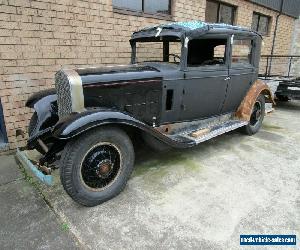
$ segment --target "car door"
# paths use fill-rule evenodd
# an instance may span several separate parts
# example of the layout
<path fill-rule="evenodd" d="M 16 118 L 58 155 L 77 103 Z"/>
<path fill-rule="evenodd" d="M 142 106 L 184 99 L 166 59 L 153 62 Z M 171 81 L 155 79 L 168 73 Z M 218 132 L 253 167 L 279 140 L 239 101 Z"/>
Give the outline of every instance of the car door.
<path fill-rule="evenodd" d="M 180 116 L 180 120 L 194 120 L 219 115 L 224 102 L 228 78 L 228 61 L 229 53 L 228 55 L 229 38 L 226 36 L 222 37 L 218 36 L 219 37 L 206 37 L 202 39 L 193 40 L 189 41 L 187 61 L 187 67 L 185 73 L 185 78 L 183 87 L 181 107 Z"/>
<path fill-rule="evenodd" d="M 253 65 L 253 61 L 254 57 L 253 52 L 253 47 L 254 41 L 251 37 L 247 37 L 232 35 L 231 42 L 231 46 L 229 74 L 230 79 L 228 82 L 228 87 L 226 97 L 222 111 L 224 113 L 236 111 L 246 94 L 255 79 L 255 75 L 257 75 L 257 69 Z"/>

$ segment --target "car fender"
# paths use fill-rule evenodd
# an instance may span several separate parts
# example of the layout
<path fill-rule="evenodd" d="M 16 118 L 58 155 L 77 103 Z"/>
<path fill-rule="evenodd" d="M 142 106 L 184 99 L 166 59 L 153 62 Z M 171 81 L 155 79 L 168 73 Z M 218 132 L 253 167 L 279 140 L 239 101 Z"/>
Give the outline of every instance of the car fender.
<path fill-rule="evenodd" d="M 56 90 L 53 88 L 49 89 L 48 89 L 37 92 L 31 95 L 28 99 L 25 104 L 26 107 L 33 108 L 36 103 L 43 98 L 51 95 L 56 96 Z"/>
<path fill-rule="evenodd" d="M 29 140 L 30 140 L 40 133 L 44 124 L 46 123 L 53 124 L 57 123 L 58 119 L 57 108 L 57 96 L 55 95 L 49 95 L 41 98 L 34 103 L 33 107 L 37 115 L 37 122 L 34 128 L 34 130 L 30 136 Z"/>
<path fill-rule="evenodd" d="M 238 119 L 246 121 L 250 121 L 250 119 L 253 107 L 257 98 L 261 93 L 265 96 L 266 100 L 267 103 L 271 103 L 275 105 L 275 103 L 273 95 L 270 89 L 267 84 L 260 80 L 256 80 L 252 85 L 237 110 L 235 115 Z"/>
<path fill-rule="evenodd" d="M 65 140 L 73 138 L 93 128 L 105 125 L 125 125 L 130 126 L 145 132 L 153 136 L 159 140 L 164 142 L 169 145 L 175 147 L 186 147 L 186 145 L 180 143 L 175 141 L 167 136 L 163 134 L 153 127 L 148 125 L 141 121 L 136 119 L 129 114 L 117 110 L 107 109 L 102 109 L 98 108 L 100 109 L 88 110 L 81 113 L 71 115 L 67 119 L 61 120 L 55 126 L 52 131 L 54 137 L 61 140 Z"/>

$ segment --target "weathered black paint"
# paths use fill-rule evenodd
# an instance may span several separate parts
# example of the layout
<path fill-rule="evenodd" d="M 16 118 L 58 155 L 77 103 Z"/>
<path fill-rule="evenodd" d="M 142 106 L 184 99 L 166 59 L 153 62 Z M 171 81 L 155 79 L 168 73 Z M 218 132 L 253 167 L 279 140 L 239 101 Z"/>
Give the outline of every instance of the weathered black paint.
<path fill-rule="evenodd" d="M 27 107 L 33 108 L 34 104 L 38 101 L 44 97 L 48 96 L 49 95 L 56 95 L 56 90 L 54 88 L 50 88 L 52 89 L 43 90 L 35 93 L 30 96 L 26 102 L 25 105 Z"/>
<path fill-rule="evenodd" d="M 67 140 L 76 136 L 92 128 L 104 125 L 125 125 L 130 126 L 150 134 L 151 135 L 164 142 L 171 146 L 178 148 L 184 148 L 189 147 L 194 145 L 194 141 L 176 141 L 164 135 L 154 128 L 148 125 L 141 121 L 136 119 L 128 114 L 120 112 L 121 111 L 110 109 L 102 109 L 98 108 L 100 109 L 91 110 L 71 116 L 66 120 L 57 124 L 53 129 L 53 136 L 59 139 L 63 140 Z"/>
<path fill-rule="evenodd" d="M 155 122 L 159 122 L 161 114 L 160 108 L 162 99 L 162 78 L 152 78 L 154 79 L 133 80 L 127 81 L 111 82 L 100 84 L 88 84 L 83 85 L 83 92 L 85 97 L 85 107 L 99 107 L 114 108 L 122 112 L 126 112 L 130 114 L 134 117 L 143 121 L 151 126 Z"/>

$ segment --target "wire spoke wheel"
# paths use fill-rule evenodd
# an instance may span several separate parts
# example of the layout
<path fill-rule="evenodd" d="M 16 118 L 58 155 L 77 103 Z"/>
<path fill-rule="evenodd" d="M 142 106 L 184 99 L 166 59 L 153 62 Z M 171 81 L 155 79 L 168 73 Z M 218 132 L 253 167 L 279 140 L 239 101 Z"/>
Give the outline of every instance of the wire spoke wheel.
<path fill-rule="evenodd" d="M 121 159 L 119 149 L 114 145 L 107 143 L 100 143 L 102 144 L 96 145 L 89 150 L 83 159 L 81 166 L 81 177 L 83 182 L 87 188 L 97 191 L 111 185 L 118 175 L 120 171 L 121 167 Z"/>
<path fill-rule="evenodd" d="M 66 192 L 77 202 L 86 206 L 94 206 L 113 198 L 117 195 L 124 189 L 129 178 L 133 170 L 134 162 L 134 149 L 131 141 L 127 133 L 120 128 L 105 126 L 96 128 L 90 130 L 69 141 L 65 147 L 60 163 L 60 175 L 61 181 Z"/>

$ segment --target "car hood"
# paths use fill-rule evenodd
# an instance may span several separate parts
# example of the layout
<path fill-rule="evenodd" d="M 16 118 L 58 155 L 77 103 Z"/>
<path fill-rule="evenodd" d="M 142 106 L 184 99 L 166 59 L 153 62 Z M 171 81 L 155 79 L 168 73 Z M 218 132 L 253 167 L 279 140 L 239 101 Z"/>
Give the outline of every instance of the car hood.
<path fill-rule="evenodd" d="M 77 72 L 80 75 L 83 85 L 90 85 L 88 84 L 115 82 L 124 81 L 128 81 L 153 78 L 163 78 L 164 72 L 177 69 L 173 65 L 166 63 L 146 63 L 144 64 L 139 64 L 116 66 L 111 66 L 95 68 L 78 69 Z"/>

